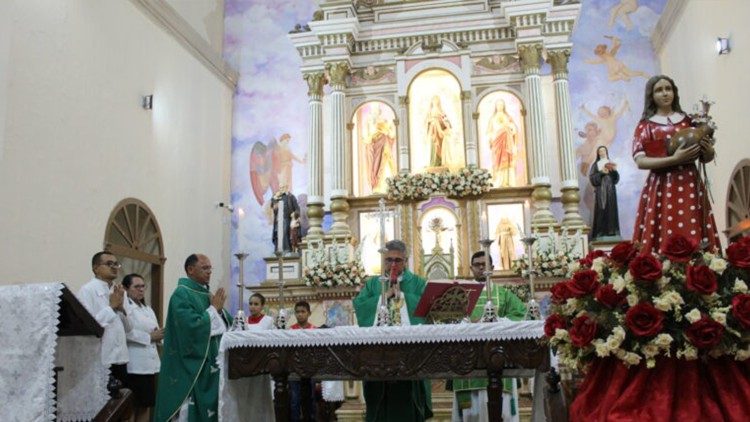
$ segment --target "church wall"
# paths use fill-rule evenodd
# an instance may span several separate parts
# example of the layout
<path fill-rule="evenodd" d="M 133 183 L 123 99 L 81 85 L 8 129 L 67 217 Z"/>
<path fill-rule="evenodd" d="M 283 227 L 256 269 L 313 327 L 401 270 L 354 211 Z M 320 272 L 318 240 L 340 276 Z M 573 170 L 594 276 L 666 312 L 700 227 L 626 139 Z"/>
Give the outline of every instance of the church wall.
<path fill-rule="evenodd" d="M 720 232 L 726 229 L 726 215 L 725 204 L 729 182 L 735 166 L 741 159 L 750 157 L 748 147 L 745 112 L 750 94 L 747 71 L 750 67 L 750 29 L 747 25 L 747 18 L 750 14 L 750 3 L 742 0 L 725 0 L 720 2 L 692 1 L 686 3 L 681 15 L 669 28 L 668 34 L 659 55 L 664 73 L 671 76 L 678 86 L 682 107 L 688 112 L 693 112 L 692 106 L 705 95 L 716 104 L 711 107 L 711 114 L 718 125 L 715 163 L 707 166 L 715 201 L 714 210 L 717 224 Z M 718 55 L 715 49 L 716 38 L 730 36 L 731 53 L 727 55 Z M 722 235 L 722 240 L 726 246 L 726 238 Z"/>
<path fill-rule="evenodd" d="M 194 251 L 204 252 L 214 261 L 214 284 L 222 283 L 229 266 L 227 211 L 215 207 L 216 202 L 228 200 L 232 90 L 130 2 L 100 2 L 78 1 L 53 2 L 20 0 L 10 3 L 10 47 L 7 55 L 0 58 L 10 64 L 10 71 L 0 85 L 7 85 L 7 105 L 4 154 L 0 160 L 0 257 L 0 284 L 61 280 L 75 291 L 91 277 L 90 256 L 102 248 L 106 222 L 112 209 L 122 198 L 134 197 L 145 202 L 154 213 L 162 231 L 166 258 L 164 298 L 166 302 L 182 270 L 183 259 Z M 154 110 L 141 109 L 141 95 L 154 94 Z"/>
<path fill-rule="evenodd" d="M 173 8 L 206 40 L 215 51 L 221 52 L 223 43 L 224 31 L 224 0 L 164 0 Z"/>

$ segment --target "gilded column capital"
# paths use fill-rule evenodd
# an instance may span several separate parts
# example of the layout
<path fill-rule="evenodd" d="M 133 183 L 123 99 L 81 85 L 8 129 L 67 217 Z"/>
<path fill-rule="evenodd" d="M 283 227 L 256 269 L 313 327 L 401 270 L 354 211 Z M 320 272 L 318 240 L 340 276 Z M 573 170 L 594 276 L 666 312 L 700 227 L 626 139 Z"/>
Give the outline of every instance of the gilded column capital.
<path fill-rule="evenodd" d="M 316 72 L 312 73 L 308 73 L 304 74 L 303 79 L 307 82 L 308 86 L 308 96 L 310 97 L 315 96 L 319 97 L 323 95 L 323 88 L 327 81 L 324 72 Z"/>
<path fill-rule="evenodd" d="M 525 72 L 532 69 L 538 69 L 540 66 L 541 52 L 543 48 L 542 44 L 526 44 L 518 46 L 518 51 L 522 69 Z"/>
<path fill-rule="evenodd" d="M 568 64 L 571 53 L 570 49 L 561 49 L 559 50 L 548 50 L 547 55 L 547 62 L 551 65 L 553 74 L 568 74 Z"/>
<path fill-rule="evenodd" d="M 407 96 L 399 96 L 398 99 L 399 105 L 404 106 L 408 106 L 409 102 L 409 97 Z"/>
<path fill-rule="evenodd" d="M 332 62 L 326 64 L 326 69 L 328 73 L 330 81 L 332 86 L 346 87 L 346 78 L 350 71 L 350 67 L 347 61 L 341 61 L 339 62 Z"/>
<path fill-rule="evenodd" d="M 479 112 L 475 112 L 471 114 L 473 115 L 472 116 L 473 120 L 478 120 L 478 119 L 480 115 L 480 113 Z"/>
<path fill-rule="evenodd" d="M 466 101 L 471 99 L 472 97 L 472 92 L 470 91 L 462 91 L 460 97 L 462 101 Z"/>
<path fill-rule="evenodd" d="M 354 129 L 354 123 L 350 122 L 346 124 L 346 129 L 350 131 Z"/>
<path fill-rule="evenodd" d="M 395 126 L 399 126 L 400 122 L 401 121 L 397 118 L 395 118 L 394 117 L 393 122 Z"/>

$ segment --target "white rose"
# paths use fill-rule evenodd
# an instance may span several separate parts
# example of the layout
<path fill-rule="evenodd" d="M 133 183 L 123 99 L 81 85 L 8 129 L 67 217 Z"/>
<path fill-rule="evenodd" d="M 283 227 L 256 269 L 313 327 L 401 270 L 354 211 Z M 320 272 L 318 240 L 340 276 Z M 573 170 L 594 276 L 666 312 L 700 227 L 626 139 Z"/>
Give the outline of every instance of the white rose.
<path fill-rule="evenodd" d="M 670 262 L 667 258 L 662 264 L 662 270 L 665 274 L 671 267 L 671 260 Z"/>
<path fill-rule="evenodd" d="M 721 275 L 727 267 L 727 261 L 723 259 L 719 258 L 715 258 L 710 261 L 709 268 L 714 271 Z"/>
<path fill-rule="evenodd" d="M 554 339 L 561 341 L 569 341 L 570 339 L 569 332 L 564 329 L 558 328 L 555 330 L 555 334 L 553 338 Z"/>
<path fill-rule="evenodd" d="M 612 331 L 612 336 L 615 338 L 619 339 L 620 341 L 624 340 L 626 335 L 625 330 L 620 326 L 616 326 Z"/>
<path fill-rule="evenodd" d="M 743 293 L 747 293 L 748 289 L 748 287 L 746 283 L 742 280 L 738 278 L 735 281 L 733 288 L 733 292 Z"/>
<path fill-rule="evenodd" d="M 743 361 L 748 359 L 749 357 L 750 359 L 750 346 L 746 349 L 738 350 L 735 356 L 735 360 L 739 361 Z"/>
<path fill-rule="evenodd" d="M 717 322 L 718 322 L 723 325 L 726 326 L 726 313 L 725 313 L 718 311 L 715 311 L 711 312 L 711 317 Z"/>
<path fill-rule="evenodd" d="M 698 357 L 698 353 L 696 348 L 692 346 L 688 345 L 686 345 L 684 349 L 680 350 L 676 353 L 678 358 L 683 357 L 687 360 L 696 360 Z"/>
<path fill-rule="evenodd" d="M 601 275 L 603 272 L 605 266 L 604 259 L 603 257 L 599 257 L 595 259 L 594 259 L 592 263 L 592 269 Z"/>
<path fill-rule="evenodd" d="M 658 335 L 657 336 L 653 341 L 653 345 L 654 344 L 660 348 L 665 349 L 669 348 L 669 347 L 673 341 L 673 337 L 672 336 L 668 334 L 663 333 Z"/>
<path fill-rule="evenodd" d="M 647 359 L 646 364 L 647 368 L 653 368 L 656 366 L 656 362 L 655 359 Z"/>
<path fill-rule="evenodd" d="M 621 276 L 618 275 L 611 278 L 611 283 L 614 289 L 617 293 L 621 293 L 625 287 L 626 283 L 626 280 Z"/>
<path fill-rule="evenodd" d="M 601 340 L 602 339 L 598 339 L 593 342 L 597 356 L 601 357 L 605 357 L 610 355 L 611 349 L 608 345 L 608 344 Z"/>
<path fill-rule="evenodd" d="M 650 343 L 647 344 L 641 347 L 641 350 L 646 358 L 651 358 L 655 356 L 658 355 L 659 351 L 659 347 L 654 344 Z"/>
<path fill-rule="evenodd" d="M 626 298 L 628 303 L 630 307 L 633 307 L 638 304 L 639 300 L 637 295 L 635 294 L 628 294 Z"/>
<path fill-rule="evenodd" d="M 688 320 L 690 323 L 694 323 L 699 320 L 701 319 L 701 314 L 699 310 L 695 308 L 688 312 L 685 316 Z"/>
<path fill-rule="evenodd" d="M 607 348 L 611 350 L 618 349 L 622 342 L 622 340 L 612 336 L 608 336 L 606 343 Z"/>
<path fill-rule="evenodd" d="M 642 359 L 638 354 L 630 352 L 627 352 L 625 355 L 623 360 L 629 365 L 638 365 Z"/>

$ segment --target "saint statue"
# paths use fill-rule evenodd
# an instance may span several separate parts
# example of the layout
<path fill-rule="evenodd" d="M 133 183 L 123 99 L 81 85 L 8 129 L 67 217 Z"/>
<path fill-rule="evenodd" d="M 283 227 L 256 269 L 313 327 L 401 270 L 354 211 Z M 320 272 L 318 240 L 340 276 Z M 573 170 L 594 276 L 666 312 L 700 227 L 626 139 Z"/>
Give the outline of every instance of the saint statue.
<path fill-rule="evenodd" d="M 597 159 L 591 166 L 589 174 L 590 183 L 594 187 L 595 195 L 595 202 L 593 212 L 592 237 L 594 240 L 607 237 L 613 240 L 620 237 L 620 233 L 617 198 L 615 185 L 619 182 L 619 175 L 616 164 L 609 159 L 608 150 L 604 145 L 597 148 Z"/>
<path fill-rule="evenodd" d="M 507 187 L 515 185 L 515 162 L 518 146 L 517 147 L 518 130 L 516 125 L 512 118 L 507 112 L 504 100 L 498 99 L 495 105 L 495 110 L 488 123 L 487 131 L 486 131 L 492 153 L 492 167 L 496 185 L 502 187 Z"/>
<path fill-rule="evenodd" d="M 500 263 L 500 269 L 510 270 L 512 263 L 516 258 L 514 237 L 518 235 L 517 229 L 514 223 L 507 217 L 501 217 L 501 218 L 496 228 L 496 237 L 498 240 Z"/>
<path fill-rule="evenodd" d="M 366 147 L 368 167 L 368 178 L 370 186 L 373 192 L 386 192 L 385 181 L 387 177 L 395 176 L 397 172 L 396 164 L 393 155 L 392 150 L 396 140 L 395 135 L 395 128 L 392 122 L 383 117 L 380 106 L 376 106 L 370 115 L 367 134 L 363 140 Z"/>
<path fill-rule="evenodd" d="M 451 128 L 451 124 L 447 116 L 443 110 L 440 97 L 436 95 L 432 97 L 426 118 L 426 129 L 427 139 L 430 144 L 430 167 L 443 167 L 443 149 L 444 143 L 450 135 Z"/>
<path fill-rule="evenodd" d="M 293 214 L 299 215 L 300 209 L 295 196 L 288 191 L 287 186 L 282 185 L 271 200 L 271 208 L 273 212 L 274 220 L 272 238 L 274 246 L 274 250 L 280 250 L 284 252 L 292 252 L 291 233 L 291 224 Z M 283 237 L 281 247 L 279 247 L 279 232 Z"/>

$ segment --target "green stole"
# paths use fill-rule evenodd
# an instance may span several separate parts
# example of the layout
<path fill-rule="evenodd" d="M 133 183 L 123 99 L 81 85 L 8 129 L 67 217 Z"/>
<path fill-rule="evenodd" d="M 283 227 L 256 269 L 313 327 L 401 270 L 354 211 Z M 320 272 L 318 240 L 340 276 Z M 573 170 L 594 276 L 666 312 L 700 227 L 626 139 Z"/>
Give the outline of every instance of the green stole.
<path fill-rule="evenodd" d="M 431 386 L 429 380 L 416 380 L 414 381 L 367 381 L 363 382 L 364 396 L 366 404 L 366 421 L 420 422 L 432 417 Z M 381 283 L 378 276 L 370 278 L 353 301 L 354 308 L 359 327 L 369 327 L 374 326 L 378 309 L 378 301 L 381 295 Z M 400 284 L 400 288 L 403 293 L 411 325 L 418 325 L 425 322 L 424 318 L 414 316 L 414 312 L 424 290 L 426 283 L 424 279 L 405 269 Z"/>
<path fill-rule="evenodd" d="M 189 398 L 188 415 L 190 421 L 217 421 L 218 391 L 220 374 L 217 359 L 221 336 L 210 336 L 211 324 L 207 309 L 210 305 L 208 288 L 188 278 L 181 278 L 170 299 L 165 329 L 164 343 L 159 382 L 153 420 L 157 422 L 167 421 L 176 415 L 184 401 Z M 221 314 L 226 322 L 231 320 L 224 309 Z"/>
<path fill-rule="evenodd" d="M 513 293 L 506 288 L 499 286 L 493 286 L 493 301 L 497 311 L 498 317 L 506 317 L 514 321 L 518 321 L 523 320 L 526 314 L 526 305 Z M 470 391 L 477 390 L 487 389 L 487 378 L 473 378 L 471 379 L 453 379 L 453 388 L 460 408 L 464 408 L 470 401 Z M 477 320 L 481 318 L 484 312 L 484 306 L 487 301 L 487 290 L 483 290 L 472 312 L 471 317 L 472 320 Z M 504 392 L 511 392 L 513 379 L 503 379 Z"/>

